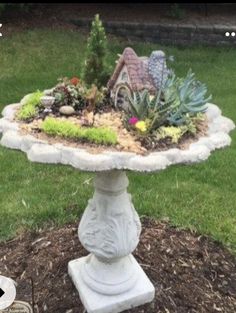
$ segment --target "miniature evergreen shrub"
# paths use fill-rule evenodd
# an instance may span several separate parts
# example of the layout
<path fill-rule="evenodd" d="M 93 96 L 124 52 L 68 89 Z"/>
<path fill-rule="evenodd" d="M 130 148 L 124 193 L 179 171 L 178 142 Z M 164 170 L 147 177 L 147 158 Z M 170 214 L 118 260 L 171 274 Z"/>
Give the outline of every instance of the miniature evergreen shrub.
<path fill-rule="evenodd" d="M 17 117 L 21 120 L 27 120 L 37 115 L 38 111 L 38 107 L 40 104 L 40 100 L 43 95 L 43 93 L 39 90 L 35 92 L 28 95 L 23 102 L 21 107 L 18 113 Z"/>
<path fill-rule="evenodd" d="M 48 117 L 43 121 L 42 126 L 42 130 L 49 135 L 55 136 L 59 136 L 68 139 L 74 139 L 79 140 L 86 141 L 98 144 L 112 145 L 117 143 L 117 137 L 116 133 L 112 130 L 108 128 L 103 127 L 99 128 L 91 127 L 93 128 L 84 128 L 74 124 L 68 121 L 61 121 L 54 118 Z"/>
<path fill-rule="evenodd" d="M 86 57 L 83 76 L 85 83 L 88 85 L 94 84 L 100 88 L 102 86 L 106 84 L 107 74 L 106 65 L 105 60 L 107 52 L 107 40 L 104 28 L 98 14 L 97 14 L 92 24 L 90 35 L 87 42 L 87 48 Z"/>

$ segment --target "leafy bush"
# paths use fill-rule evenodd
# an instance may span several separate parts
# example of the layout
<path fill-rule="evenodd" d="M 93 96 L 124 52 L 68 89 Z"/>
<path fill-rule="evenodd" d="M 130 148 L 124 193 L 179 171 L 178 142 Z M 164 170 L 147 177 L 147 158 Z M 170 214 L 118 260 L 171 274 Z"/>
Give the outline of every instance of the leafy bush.
<path fill-rule="evenodd" d="M 43 95 L 43 94 L 40 90 L 37 91 L 26 96 L 25 99 L 22 100 L 22 105 L 17 115 L 17 117 L 21 120 L 27 120 L 34 117 L 37 114 L 39 105 L 40 105 L 40 100 Z"/>
<path fill-rule="evenodd" d="M 107 40 L 104 28 L 98 14 L 97 14 L 92 24 L 90 35 L 88 39 L 87 46 L 87 50 L 84 71 L 83 75 L 85 83 L 89 85 L 94 84 L 100 88 L 102 86 L 106 84 L 106 79 L 108 78 L 107 73 L 106 64 L 107 44 Z"/>
<path fill-rule="evenodd" d="M 117 137 L 116 133 L 112 130 L 108 128 L 102 127 L 104 128 L 83 128 L 68 121 L 64 121 L 58 120 L 54 118 L 48 117 L 43 121 L 42 126 L 42 130 L 49 135 L 58 136 L 69 139 L 75 139 L 79 140 L 92 142 L 98 144 L 102 144 L 109 145 L 117 143 Z"/>

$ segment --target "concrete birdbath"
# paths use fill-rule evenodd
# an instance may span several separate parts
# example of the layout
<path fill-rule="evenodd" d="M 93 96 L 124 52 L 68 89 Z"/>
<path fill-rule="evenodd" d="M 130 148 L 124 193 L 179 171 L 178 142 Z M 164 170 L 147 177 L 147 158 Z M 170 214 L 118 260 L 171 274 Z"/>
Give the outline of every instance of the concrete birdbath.
<path fill-rule="evenodd" d="M 39 139 L 30 134 L 22 134 L 19 123 L 14 119 L 16 111 L 21 104 L 7 105 L 3 111 L 3 116 L 0 120 L 0 132 L 2 132 L 1 145 L 13 149 L 24 151 L 31 162 L 62 164 L 69 165 L 77 169 L 96 173 L 94 183 L 95 191 L 93 197 L 89 201 L 80 223 L 78 231 L 79 239 L 89 253 L 87 256 L 69 262 L 68 271 L 79 293 L 81 299 L 88 313 L 114 313 L 123 311 L 143 304 L 152 301 L 154 297 L 155 288 L 141 267 L 132 255 L 139 242 L 141 227 L 139 217 L 132 203 L 131 196 L 127 193 L 128 181 L 126 170 L 141 172 L 157 172 L 175 164 L 188 164 L 200 162 L 206 160 L 214 150 L 230 145 L 231 140 L 228 134 L 234 127 L 234 123 L 229 119 L 222 116 L 219 108 L 213 104 L 207 104 L 207 111 L 208 127 L 207 134 L 199 138 L 186 149 L 171 148 L 165 151 L 151 152 L 145 156 L 130 152 L 124 152 L 107 150 L 94 154 L 85 149 L 72 147 L 63 143 L 50 143 L 46 140 Z"/>

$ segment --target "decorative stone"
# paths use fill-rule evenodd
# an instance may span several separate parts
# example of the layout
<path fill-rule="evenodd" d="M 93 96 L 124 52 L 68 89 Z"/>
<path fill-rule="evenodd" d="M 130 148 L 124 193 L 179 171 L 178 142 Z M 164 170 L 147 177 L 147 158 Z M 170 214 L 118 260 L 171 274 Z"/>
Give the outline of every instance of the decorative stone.
<path fill-rule="evenodd" d="M 59 111 L 61 114 L 69 116 L 74 114 L 75 112 L 74 108 L 71 106 L 63 106 L 61 107 L 60 107 Z"/>

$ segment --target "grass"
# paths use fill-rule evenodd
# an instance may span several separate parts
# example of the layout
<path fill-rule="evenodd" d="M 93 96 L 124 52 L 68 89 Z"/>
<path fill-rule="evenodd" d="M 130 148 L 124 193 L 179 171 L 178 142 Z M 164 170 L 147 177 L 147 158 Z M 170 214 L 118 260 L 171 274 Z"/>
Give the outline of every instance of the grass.
<path fill-rule="evenodd" d="M 133 196 L 134 204 L 140 215 L 147 215 L 159 218 L 168 218 L 172 224 L 186 228 L 195 229 L 201 233 L 210 235 L 236 251 L 236 186 L 235 182 L 236 172 L 236 131 L 231 134 L 233 139 L 231 147 L 215 152 L 206 162 L 189 166 L 173 166 L 162 172 L 148 175 L 133 173 L 128 173 L 130 180 L 130 185 L 129 189 Z M 67 222 L 77 220 L 84 209 L 89 198 L 92 194 L 92 174 L 80 172 L 68 166 L 38 164 L 29 162 L 23 153 L 0 147 L 0 208 L 1 212 L 0 227 L 0 239 L 7 239 L 26 229 L 34 229 L 53 224 L 60 225 Z M 17 102 L 27 93 L 52 87 L 56 82 L 58 77 L 79 75 L 84 58 L 85 48 L 85 38 L 78 33 L 70 31 L 35 30 L 15 34 L 11 37 L 0 39 L 0 110 L 7 104 Z M 165 47 L 152 44 L 136 43 L 128 43 L 140 55 L 149 55 L 153 49 L 164 49 L 168 55 L 174 55 L 175 61 L 173 65 L 178 75 L 185 75 L 191 66 L 197 77 L 208 85 L 210 91 L 213 95 L 212 102 L 218 104 L 225 115 L 236 121 L 235 95 L 236 67 L 235 48 L 194 47 L 190 48 Z M 113 66 L 117 56 L 127 44 L 124 42 L 113 38 L 109 46 L 110 50 L 109 63 Z"/>

